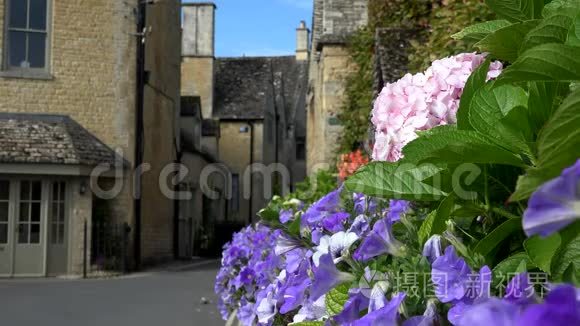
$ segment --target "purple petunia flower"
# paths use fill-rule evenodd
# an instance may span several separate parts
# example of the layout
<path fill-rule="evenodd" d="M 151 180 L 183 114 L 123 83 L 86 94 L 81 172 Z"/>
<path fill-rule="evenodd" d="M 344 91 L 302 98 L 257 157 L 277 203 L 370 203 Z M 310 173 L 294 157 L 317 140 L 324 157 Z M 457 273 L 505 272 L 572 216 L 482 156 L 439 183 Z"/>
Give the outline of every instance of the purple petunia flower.
<path fill-rule="evenodd" d="M 340 196 L 342 189 L 342 187 L 332 192 L 331 192 L 325 196 L 309 207 L 307 211 L 302 215 L 302 223 L 310 227 L 315 225 L 329 215 L 329 214 L 337 212 L 340 202 Z"/>
<path fill-rule="evenodd" d="M 398 312 L 399 307 L 405 298 L 405 293 L 396 293 L 392 298 L 384 307 L 378 310 L 369 313 L 351 324 L 353 326 L 384 326 L 397 325 L 399 317 Z"/>
<path fill-rule="evenodd" d="M 377 208 L 378 204 L 376 199 L 367 197 L 367 196 L 361 193 L 354 193 L 353 195 L 354 207 L 355 213 L 359 215 L 362 214 L 372 214 L 376 213 Z"/>
<path fill-rule="evenodd" d="M 419 316 L 415 316 L 410 318 L 403 322 L 403 326 L 429 326 L 438 325 L 437 320 L 438 322 L 437 308 L 435 303 L 433 300 L 429 300 L 425 311 L 423 315 Z"/>
<path fill-rule="evenodd" d="M 358 215 L 354 220 L 347 232 L 351 232 L 356 234 L 360 237 L 366 236 L 366 235 L 369 230 L 369 219 L 367 216 L 363 215 Z"/>
<path fill-rule="evenodd" d="M 404 200 L 390 200 L 389 205 L 388 213 L 387 214 L 387 218 L 392 222 L 399 221 L 403 215 L 407 213 L 411 208 L 411 202 Z"/>
<path fill-rule="evenodd" d="M 561 285 L 551 290 L 547 296 L 544 303 L 530 306 L 526 309 L 518 320 L 517 325 L 521 326 L 538 325 L 547 326 L 580 325 L 580 303 L 577 296 L 577 289 L 570 285 Z"/>
<path fill-rule="evenodd" d="M 374 224 L 373 229 L 363 240 L 360 246 L 352 257 L 359 261 L 366 261 L 374 257 L 384 254 L 399 255 L 402 245 L 393 236 L 391 232 L 391 225 L 386 218 L 378 221 Z"/>
<path fill-rule="evenodd" d="M 320 257 L 319 264 L 314 273 L 314 278 L 310 294 L 312 299 L 315 300 L 319 298 L 335 287 L 342 283 L 351 281 L 355 278 L 351 274 L 339 271 L 335 265 L 330 254 L 325 254 Z"/>
<path fill-rule="evenodd" d="M 539 235 L 546 237 L 572 223 L 580 218 L 580 159 L 574 165 L 564 170 L 560 176 L 547 182 L 539 187 L 532 195 L 528 203 L 528 207 L 524 213 L 523 218 L 523 227 L 525 232 L 528 236 Z"/>
<path fill-rule="evenodd" d="M 346 302 L 342 311 L 332 319 L 336 322 L 342 325 L 347 325 L 352 322 L 360 318 L 360 313 L 368 307 L 369 303 L 369 299 L 360 291 L 357 291 L 349 293 L 349 298 Z"/>
<path fill-rule="evenodd" d="M 435 287 L 435 294 L 440 301 L 445 303 L 461 299 L 467 294 L 471 271 L 464 259 L 458 257 L 453 246 L 448 246 L 445 250 L 445 254 L 437 258 L 432 265 L 432 281 Z"/>
<path fill-rule="evenodd" d="M 424 246 L 423 250 L 422 255 L 427 258 L 428 261 L 432 264 L 436 259 L 442 255 L 441 242 L 441 236 L 439 235 L 433 235 L 432 237 L 427 240 Z"/>
<path fill-rule="evenodd" d="M 514 325 L 518 315 L 518 307 L 509 302 L 495 298 L 490 298 L 482 302 L 468 307 L 463 311 L 461 315 L 457 316 L 457 321 L 453 322 L 453 325 L 458 326 L 486 326 L 490 325 L 501 326 L 510 326 Z M 541 325 L 532 323 L 527 325 Z"/>
<path fill-rule="evenodd" d="M 291 210 L 281 210 L 279 215 L 279 219 L 280 223 L 285 224 L 290 221 L 294 218 L 293 211 Z"/>
<path fill-rule="evenodd" d="M 506 292 L 504 298 L 506 300 L 516 304 L 523 305 L 530 304 L 534 302 L 534 293 L 535 293 L 533 285 L 529 282 L 529 278 L 527 273 L 520 273 L 512 278 L 512 279 L 508 284 L 506 288 Z"/>
<path fill-rule="evenodd" d="M 350 214 L 345 212 L 337 212 L 339 213 L 335 213 L 331 214 L 322 220 L 322 225 L 327 231 L 335 233 L 336 232 L 344 231 L 344 224 L 346 220 L 350 218 Z"/>
<path fill-rule="evenodd" d="M 313 255 L 313 261 L 316 266 L 318 266 L 320 257 L 325 254 L 330 254 L 332 258 L 334 263 L 336 264 L 343 260 L 343 256 L 345 251 L 349 249 L 351 245 L 359 239 L 355 233 L 346 233 L 341 231 L 331 236 L 323 236 L 320 240 L 320 244 L 316 247 L 316 251 Z"/>

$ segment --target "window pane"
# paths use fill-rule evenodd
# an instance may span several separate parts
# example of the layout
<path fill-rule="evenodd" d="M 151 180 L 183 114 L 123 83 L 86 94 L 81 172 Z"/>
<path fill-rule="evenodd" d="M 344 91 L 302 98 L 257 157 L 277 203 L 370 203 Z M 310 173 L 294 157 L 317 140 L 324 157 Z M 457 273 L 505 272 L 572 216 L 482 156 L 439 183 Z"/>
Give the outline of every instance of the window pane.
<path fill-rule="evenodd" d="M 8 225 L 6 224 L 0 224 L 0 244 L 6 244 L 8 241 Z"/>
<path fill-rule="evenodd" d="M 59 204 L 59 213 L 58 220 L 62 223 L 66 222 L 65 221 L 65 206 L 64 202 Z"/>
<path fill-rule="evenodd" d="M 58 212 L 59 207 L 58 203 L 54 203 L 54 201 L 51 206 L 52 206 L 51 213 L 51 222 L 54 223 L 58 221 L 59 215 L 59 210 Z"/>
<path fill-rule="evenodd" d="M 28 48 L 28 57 L 30 64 L 31 68 L 45 68 L 46 34 L 44 33 L 28 33 L 28 40 L 29 43 Z"/>
<path fill-rule="evenodd" d="M 33 29 L 46 30 L 47 10 L 47 0 L 30 0 L 30 11 L 29 24 L 29 28 Z"/>
<path fill-rule="evenodd" d="M 9 204 L 6 202 L 0 202 L 0 222 L 6 222 L 8 221 L 8 217 L 9 211 L 8 213 Z"/>
<path fill-rule="evenodd" d="M 28 243 L 28 224 L 19 224 L 18 231 L 18 243 L 24 244 Z"/>
<path fill-rule="evenodd" d="M 64 201 L 65 199 L 65 184 L 66 183 L 62 182 L 60 184 L 60 195 L 59 200 Z"/>
<path fill-rule="evenodd" d="M 35 244 L 40 243 L 40 224 L 31 224 L 30 226 L 31 230 L 30 235 L 30 243 L 34 243 Z"/>
<path fill-rule="evenodd" d="M 29 200 L 30 198 L 30 182 L 28 181 L 25 181 L 21 182 L 21 189 L 20 200 Z"/>
<path fill-rule="evenodd" d="M 19 221 L 24 222 L 28 222 L 29 220 L 29 204 L 27 203 L 22 203 L 21 202 L 20 207 Z"/>
<path fill-rule="evenodd" d="M 39 203 L 32 203 L 31 206 L 31 221 L 34 222 L 38 222 L 40 221 L 41 209 L 41 204 Z"/>
<path fill-rule="evenodd" d="M 54 182 L 52 186 L 52 200 L 54 201 L 59 199 L 58 196 L 59 188 L 58 190 L 59 183 L 55 182 Z"/>
<path fill-rule="evenodd" d="M 9 23 L 9 27 L 18 28 L 26 28 L 27 14 L 27 0 L 14 0 L 9 3 L 10 12 Z"/>
<path fill-rule="evenodd" d="M 59 231 L 59 235 L 58 242 L 60 244 L 64 243 L 64 239 L 65 235 L 64 236 L 65 225 L 63 224 L 59 224 L 58 227 Z"/>
<path fill-rule="evenodd" d="M 41 200 L 42 183 L 40 181 L 36 181 L 32 183 L 32 200 Z"/>
<path fill-rule="evenodd" d="M 11 31 L 9 34 L 9 66 L 16 67 L 27 66 L 26 61 L 26 33 L 20 32 Z"/>
<path fill-rule="evenodd" d="M 0 181 L 0 200 L 8 200 L 9 198 L 9 190 L 10 182 L 5 180 L 1 180 L 3 181 Z"/>
<path fill-rule="evenodd" d="M 54 244 L 58 243 L 58 224 L 54 223 L 51 224 L 50 240 L 52 244 Z"/>

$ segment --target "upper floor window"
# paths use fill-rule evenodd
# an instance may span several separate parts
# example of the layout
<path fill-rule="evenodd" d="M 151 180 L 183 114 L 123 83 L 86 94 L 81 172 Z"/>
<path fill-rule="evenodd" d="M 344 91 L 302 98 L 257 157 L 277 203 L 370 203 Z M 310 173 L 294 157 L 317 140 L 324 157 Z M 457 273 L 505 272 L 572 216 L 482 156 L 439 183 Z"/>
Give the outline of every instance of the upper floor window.
<path fill-rule="evenodd" d="M 5 68 L 8 70 L 26 70 L 43 72 L 47 70 L 48 62 L 49 5 L 50 0 L 7 0 L 7 15 Z"/>

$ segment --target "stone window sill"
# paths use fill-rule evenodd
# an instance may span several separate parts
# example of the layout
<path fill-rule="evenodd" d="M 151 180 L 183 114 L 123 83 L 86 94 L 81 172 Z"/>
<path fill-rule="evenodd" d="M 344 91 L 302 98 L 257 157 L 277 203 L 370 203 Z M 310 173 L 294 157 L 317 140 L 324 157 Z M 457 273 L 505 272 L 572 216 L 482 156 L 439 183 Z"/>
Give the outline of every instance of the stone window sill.
<path fill-rule="evenodd" d="M 0 71 L 0 78 L 11 78 L 26 79 L 49 80 L 53 80 L 54 78 L 50 73 L 41 71 L 19 70 L 7 70 L 3 71 Z"/>

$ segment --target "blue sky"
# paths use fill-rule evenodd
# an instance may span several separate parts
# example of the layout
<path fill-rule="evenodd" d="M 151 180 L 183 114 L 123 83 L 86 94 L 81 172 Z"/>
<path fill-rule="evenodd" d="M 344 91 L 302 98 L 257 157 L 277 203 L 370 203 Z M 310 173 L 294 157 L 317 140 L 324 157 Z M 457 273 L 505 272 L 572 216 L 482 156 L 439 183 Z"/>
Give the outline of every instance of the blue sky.
<path fill-rule="evenodd" d="M 296 30 L 301 20 L 305 20 L 309 27 L 311 23 L 313 0 L 217 0 L 213 2 L 217 5 L 216 18 L 216 56 L 222 57 L 229 56 L 269 56 L 289 54 L 293 54 L 295 50 L 295 41 Z M 185 0 L 182 2 L 196 2 L 189 0 Z"/>

